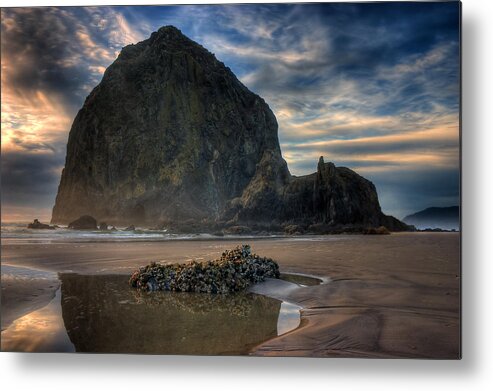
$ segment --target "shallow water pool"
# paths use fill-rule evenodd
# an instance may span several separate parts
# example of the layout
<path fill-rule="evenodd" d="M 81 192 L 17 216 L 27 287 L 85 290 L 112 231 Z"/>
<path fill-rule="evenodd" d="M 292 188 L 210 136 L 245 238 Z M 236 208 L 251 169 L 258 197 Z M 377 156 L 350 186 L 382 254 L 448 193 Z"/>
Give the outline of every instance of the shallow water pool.
<path fill-rule="evenodd" d="M 227 295 L 175 292 L 141 292 L 128 287 L 128 277 L 123 275 L 86 275 L 63 273 L 59 275 L 61 285 L 54 298 L 48 305 L 16 320 L 1 334 L 1 351 L 58 352 L 75 352 L 218 355 L 247 355 L 256 345 L 297 328 L 300 323 L 300 307 L 259 294 L 245 292 Z"/>

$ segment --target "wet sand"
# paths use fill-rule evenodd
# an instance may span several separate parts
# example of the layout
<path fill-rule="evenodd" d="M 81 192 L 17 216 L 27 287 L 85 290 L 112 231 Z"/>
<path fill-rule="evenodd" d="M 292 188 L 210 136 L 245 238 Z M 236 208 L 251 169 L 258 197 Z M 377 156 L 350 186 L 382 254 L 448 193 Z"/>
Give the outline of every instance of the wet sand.
<path fill-rule="evenodd" d="M 260 239 L 152 242 L 76 243 L 17 244 L 9 241 L 2 241 L 2 265 L 20 266 L 55 272 L 72 272 L 84 274 L 129 274 L 133 269 L 150 261 L 182 262 L 195 258 L 214 259 L 225 249 L 241 243 L 251 243 L 254 252 L 278 260 L 282 272 L 303 273 L 330 279 L 329 283 L 292 290 L 278 290 L 283 299 L 302 306 L 300 327 L 282 336 L 273 338 L 253 348 L 251 353 L 255 355 L 345 357 L 383 357 L 460 358 L 460 238 L 458 233 L 404 233 L 387 236 L 363 236 L 357 235 L 318 237 L 296 237 L 284 239 Z M 12 315 L 21 306 L 21 300 L 12 300 L 7 286 L 4 299 L 4 286 L 2 280 L 2 313 L 6 307 Z M 33 287 L 18 285 L 16 295 L 28 297 Z"/>
<path fill-rule="evenodd" d="M 2 267 L 1 288 L 1 330 L 6 329 L 14 320 L 39 309 L 47 305 L 55 296 L 56 289 L 59 287 L 59 282 L 55 273 L 44 273 L 30 272 L 26 269 Z"/>

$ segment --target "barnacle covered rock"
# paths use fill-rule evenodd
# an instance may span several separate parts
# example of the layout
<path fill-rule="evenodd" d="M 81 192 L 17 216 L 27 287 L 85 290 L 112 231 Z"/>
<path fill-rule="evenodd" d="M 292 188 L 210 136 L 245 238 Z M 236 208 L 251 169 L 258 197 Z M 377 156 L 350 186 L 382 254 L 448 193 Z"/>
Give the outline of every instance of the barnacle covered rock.
<path fill-rule="evenodd" d="M 263 281 L 267 278 L 279 278 L 280 274 L 278 264 L 270 258 L 261 257 L 251 253 L 250 245 L 243 245 L 224 252 L 219 259 L 203 262 L 192 261 L 186 264 L 158 264 L 154 262 L 134 272 L 129 281 L 131 286 L 146 291 L 154 291 L 158 290 L 169 291 L 199 292 L 210 293 L 226 293 L 240 291 L 246 289 L 249 285 Z"/>

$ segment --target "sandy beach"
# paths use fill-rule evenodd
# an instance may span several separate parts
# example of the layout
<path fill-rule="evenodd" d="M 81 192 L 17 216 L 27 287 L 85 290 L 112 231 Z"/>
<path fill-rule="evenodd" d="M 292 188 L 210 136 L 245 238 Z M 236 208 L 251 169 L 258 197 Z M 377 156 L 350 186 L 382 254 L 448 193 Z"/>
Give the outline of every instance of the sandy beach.
<path fill-rule="evenodd" d="M 319 285 L 270 292 L 270 296 L 301 306 L 301 323 L 299 327 L 281 336 L 274 336 L 250 349 L 250 354 L 266 356 L 369 357 L 403 357 L 453 359 L 460 358 L 460 237 L 458 233 L 401 233 L 385 236 L 346 235 L 257 239 L 94 242 L 21 242 L 2 240 L 2 331 L 16 319 L 47 304 L 54 297 L 58 284 L 56 279 L 47 277 L 55 273 L 91 275 L 118 274 L 129 275 L 134 269 L 151 261 L 182 262 L 193 259 L 215 259 L 223 250 L 248 242 L 259 255 L 271 257 L 278 262 L 282 273 L 300 273 L 317 276 L 326 282 Z M 27 268 L 39 274 L 14 278 L 16 268 Z"/>

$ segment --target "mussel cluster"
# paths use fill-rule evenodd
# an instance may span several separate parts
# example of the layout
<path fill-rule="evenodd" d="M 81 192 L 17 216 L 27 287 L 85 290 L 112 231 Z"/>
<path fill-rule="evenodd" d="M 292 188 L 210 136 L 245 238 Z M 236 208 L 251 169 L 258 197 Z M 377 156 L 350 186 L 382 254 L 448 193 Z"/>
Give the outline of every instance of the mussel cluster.
<path fill-rule="evenodd" d="M 153 263 L 141 268 L 132 275 L 129 281 L 131 286 L 145 291 L 172 291 L 214 293 L 226 293 L 242 291 L 250 285 L 263 281 L 267 278 L 279 278 L 280 274 L 278 264 L 270 258 L 261 257 L 251 253 L 250 245 L 243 245 L 224 252 L 219 259 L 202 262 L 193 261 L 185 264 L 163 264 Z"/>

